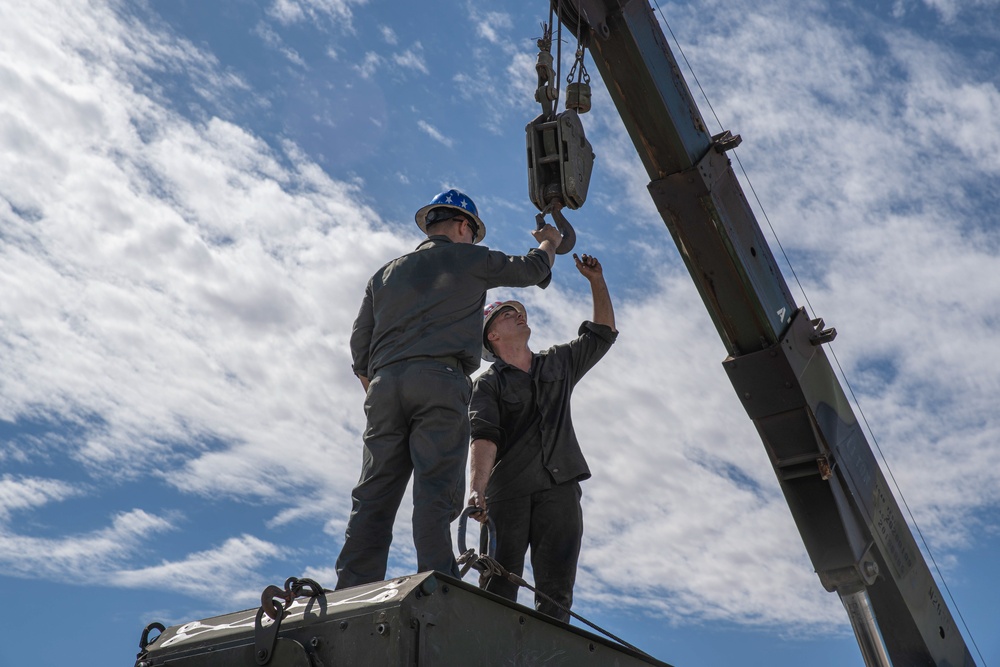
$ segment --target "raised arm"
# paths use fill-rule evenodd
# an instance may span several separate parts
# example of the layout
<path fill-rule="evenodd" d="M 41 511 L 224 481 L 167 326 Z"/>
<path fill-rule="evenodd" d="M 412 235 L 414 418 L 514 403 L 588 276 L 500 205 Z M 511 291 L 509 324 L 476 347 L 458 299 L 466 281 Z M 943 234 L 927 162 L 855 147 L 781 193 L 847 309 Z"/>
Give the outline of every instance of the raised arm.
<path fill-rule="evenodd" d="M 582 259 L 575 253 L 573 257 L 577 268 L 584 277 L 590 282 L 593 300 L 593 323 L 605 325 L 616 332 L 613 306 L 603 273 L 603 269 L 596 257 L 583 254 Z"/>
<path fill-rule="evenodd" d="M 556 251 L 562 240 L 560 232 L 552 225 L 546 224 L 540 229 L 532 230 L 531 234 L 539 243 L 538 248 L 547 254 L 550 268 L 554 266 Z"/>

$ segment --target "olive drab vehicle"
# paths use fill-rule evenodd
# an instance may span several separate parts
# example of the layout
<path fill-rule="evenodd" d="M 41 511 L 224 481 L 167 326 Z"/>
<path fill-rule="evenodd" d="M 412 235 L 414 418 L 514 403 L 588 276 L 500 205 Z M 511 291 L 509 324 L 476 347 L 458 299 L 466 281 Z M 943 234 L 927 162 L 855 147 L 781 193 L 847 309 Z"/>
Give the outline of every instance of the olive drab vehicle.
<path fill-rule="evenodd" d="M 823 349 L 837 333 L 796 305 L 725 154 L 741 142 L 738 134 L 709 134 L 648 0 L 551 0 L 537 65 L 542 114 L 527 126 L 529 197 L 543 216 L 552 213 L 567 243 L 574 233 L 559 209 L 578 209 L 585 199 L 594 158 L 579 116 L 591 107 L 582 54 L 588 48 L 650 179 L 648 190 L 688 268 L 728 354 L 722 364 L 761 438 L 821 584 L 842 599 L 867 667 L 974 667 L 975 663 L 913 537 Z M 635 649 L 545 617 L 444 575 L 424 573 L 334 593 L 295 580 L 273 604 L 264 595 L 261 608 L 165 629 L 152 625 L 144 631 L 137 666 L 262 665 L 316 667 L 320 665 L 663 665 Z M 566 111 L 557 114 L 559 58 L 551 57 L 552 25 L 572 33 L 578 44 Z"/>
<path fill-rule="evenodd" d="M 135 667 L 252 667 L 259 664 L 286 667 L 499 665 L 571 665 L 575 667 L 667 665 L 641 653 L 479 590 L 477 586 L 437 573 L 424 573 L 338 591 L 307 590 L 287 604 L 273 600 L 261 607 L 167 628 L 141 648 Z M 278 619 L 272 619 L 263 608 L 271 606 Z"/>

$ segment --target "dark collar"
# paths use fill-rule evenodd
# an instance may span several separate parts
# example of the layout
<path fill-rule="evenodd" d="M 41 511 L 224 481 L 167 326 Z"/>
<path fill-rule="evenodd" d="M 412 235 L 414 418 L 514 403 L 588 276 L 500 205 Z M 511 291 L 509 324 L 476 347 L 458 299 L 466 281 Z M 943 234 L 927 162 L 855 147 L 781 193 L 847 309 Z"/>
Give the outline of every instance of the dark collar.
<path fill-rule="evenodd" d="M 501 372 L 505 369 L 509 368 L 513 368 L 521 372 L 521 369 L 513 366 L 505 361 L 500 357 L 496 356 L 492 366 L 497 367 L 497 372 Z M 532 352 L 532 360 L 530 368 L 534 368 L 534 363 L 536 359 L 539 355 L 537 352 Z"/>
<path fill-rule="evenodd" d="M 446 243 L 450 244 L 454 243 L 451 239 L 444 235 L 432 235 L 427 238 L 417 246 L 417 250 L 424 248 L 425 246 L 432 247 L 441 243 Z"/>

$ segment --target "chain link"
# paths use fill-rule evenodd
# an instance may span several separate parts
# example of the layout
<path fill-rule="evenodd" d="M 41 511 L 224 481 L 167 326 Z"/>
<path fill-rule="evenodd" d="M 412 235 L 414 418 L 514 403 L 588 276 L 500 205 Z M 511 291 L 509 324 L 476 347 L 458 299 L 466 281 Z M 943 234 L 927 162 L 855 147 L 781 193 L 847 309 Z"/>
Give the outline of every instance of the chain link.
<path fill-rule="evenodd" d="M 284 589 L 274 585 L 267 586 L 261 594 L 261 606 L 265 614 L 274 621 L 278 621 L 296 598 L 301 597 L 308 597 L 312 598 L 320 596 L 327 592 L 322 586 L 312 579 L 290 577 L 285 581 Z M 285 602 L 283 604 L 277 603 L 277 601 Z"/>
<path fill-rule="evenodd" d="M 567 83 L 573 83 L 574 79 L 578 82 L 582 82 L 586 84 L 590 83 L 590 76 L 584 64 L 584 56 L 585 50 L 581 42 L 578 41 L 577 49 L 575 55 L 575 59 L 572 67 L 566 79 Z"/>

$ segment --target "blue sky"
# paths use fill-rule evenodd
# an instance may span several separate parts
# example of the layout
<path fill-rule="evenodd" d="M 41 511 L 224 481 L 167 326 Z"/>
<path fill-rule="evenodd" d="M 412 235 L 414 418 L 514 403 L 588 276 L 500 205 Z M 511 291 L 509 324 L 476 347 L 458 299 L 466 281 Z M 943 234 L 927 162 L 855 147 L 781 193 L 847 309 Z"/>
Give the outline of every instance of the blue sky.
<path fill-rule="evenodd" d="M 535 116 L 534 41 L 548 6 L 523 0 L 403 3 L 380 0 L 147 0 L 143 2 L 16 0 L 0 3 L 0 580 L 6 592 L 0 665 L 55 664 L 70 656 L 81 667 L 130 664 L 143 626 L 156 619 L 169 625 L 255 605 L 264 586 L 305 574 L 330 587 L 360 460 L 361 390 L 350 371 L 347 338 L 367 279 L 379 264 L 417 245 L 413 212 L 445 187 L 458 187 L 474 197 L 489 228 L 486 244 L 513 253 L 529 248 L 533 209 L 527 197 L 523 126 Z M 986 664 L 1000 664 L 997 506 L 1000 502 L 1000 353 L 994 342 L 1000 317 L 1000 236 L 996 184 L 1000 175 L 1000 1 L 984 0 L 863 2 L 702 0 L 660 4 L 722 126 L 685 70 L 710 129 L 739 132 L 743 185 L 775 250 L 774 229 L 801 283 L 792 290 L 841 334 L 832 347 L 952 594 Z M 839 600 L 821 589 L 757 437 L 721 367 L 725 351 L 646 191 L 646 177 L 590 59 L 595 109 L 583 119 L 597 156 L 588 204 L 568 214 L 578 228 L 578 249 L 601 258 L 616 305 L 620 342 L 576 390 L 574 413 L 594 477 L 583 485 L 586 535 L 574 610 L 662 660 L 678 665 L 862 665 Z M 591 309 L 585 281 L 561 258 L 551 288 L 519 293 L 531 311 L 535 349 L 568 339 Z M 405 501 L 397 522 L 390 573 L 410 574 L 415 563 Z"/>

